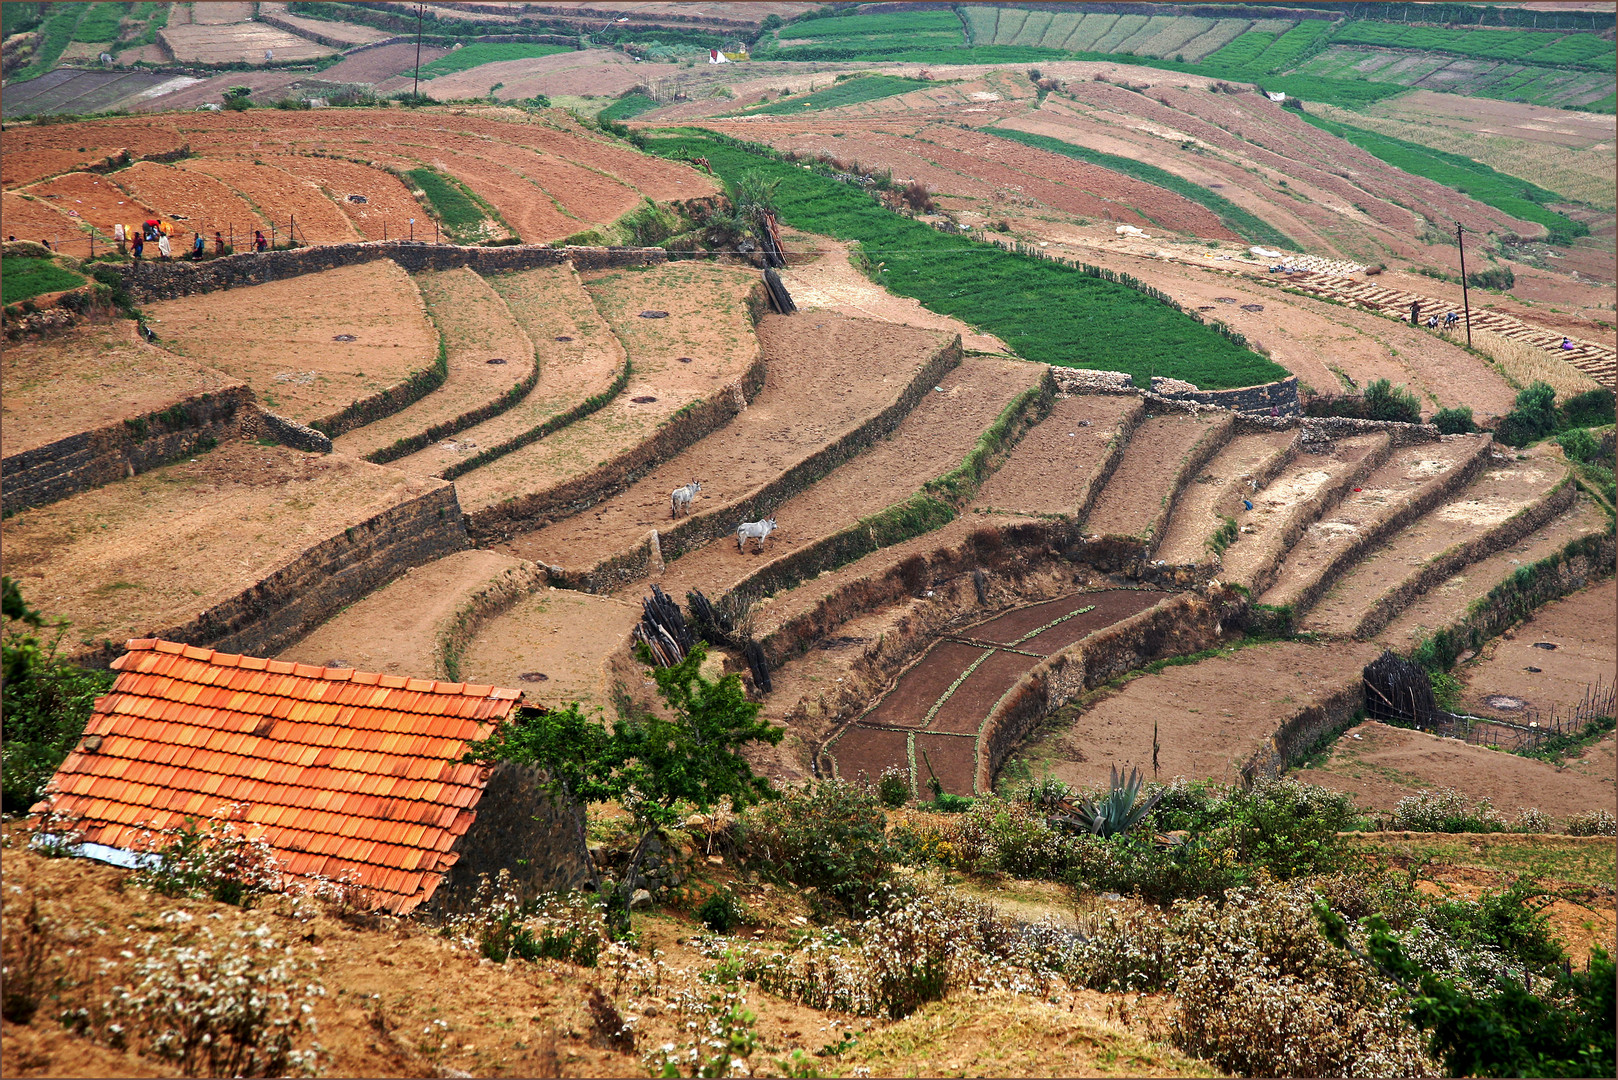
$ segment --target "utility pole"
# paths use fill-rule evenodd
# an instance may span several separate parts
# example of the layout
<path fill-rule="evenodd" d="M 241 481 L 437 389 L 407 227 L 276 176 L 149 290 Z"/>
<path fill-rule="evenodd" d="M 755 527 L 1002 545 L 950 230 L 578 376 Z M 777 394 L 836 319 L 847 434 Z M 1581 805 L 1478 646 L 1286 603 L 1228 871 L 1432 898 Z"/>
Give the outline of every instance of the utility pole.
<path fill-rule="evenodd" d="M 419 73 L 421 64 L 422 30 L 422 21 L 425 9 L 425 3 L 418 3 L 418 33 L 412 97 L 413 105 L 419 96 Z"/>
<path fill-rule="evenodd" d="M 1461 224 L 1457 222 L 1456 227 L 1457 244 L 1460 255 L 1460 273 L 1463 292 L 1463 307 L 1465 314 L 1465 321 L 1468 347 L 1472 348 L 1469 301 L 1464 255 L 1464 247 Z"/>

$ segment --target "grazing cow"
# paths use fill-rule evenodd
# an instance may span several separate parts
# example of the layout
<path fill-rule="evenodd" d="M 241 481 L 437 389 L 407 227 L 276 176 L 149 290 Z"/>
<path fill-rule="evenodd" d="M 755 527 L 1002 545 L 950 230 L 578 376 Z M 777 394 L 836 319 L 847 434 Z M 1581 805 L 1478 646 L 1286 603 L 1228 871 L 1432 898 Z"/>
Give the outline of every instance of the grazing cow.
<path fill-rule="evenodd" d="M 700 491 L 702 486 L 700 482 L 694 481 L 671 492 L 671 517 L 678 517 L 682 509 L 689 513 L 691 505 L 695 497 Z"/>
<path fill-rule="evenodd" d="M 776 520 L 772 518 L 754 522 L 743 522 L 737 528 L 736 533 L 739 551 L 745 551 L 746 542 L 750 539 L 758 540 L 758 551 L 763 552 L 767 537 L 776 527 Z"/>

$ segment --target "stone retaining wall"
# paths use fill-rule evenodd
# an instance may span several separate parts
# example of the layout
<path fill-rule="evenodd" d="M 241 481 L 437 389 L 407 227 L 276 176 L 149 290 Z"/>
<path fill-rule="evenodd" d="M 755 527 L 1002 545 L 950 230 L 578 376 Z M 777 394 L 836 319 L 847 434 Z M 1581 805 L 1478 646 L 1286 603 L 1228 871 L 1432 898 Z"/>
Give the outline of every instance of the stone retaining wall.
<path fill-rule="evenodd" d="M 408 570 L 469 546 L 464 522 L 453 485 L 446 482 L 318 543 L 235 596 L 179 625 L 142 631 L 145 636 L 255 656 L 275 656 L 343 608 L 390 583 Z M 122 645 L 108 642 L 71 657 L 77 663 L 103 667 L 122 652 Z"/>
<path fill-rule="evenodd" d="M 1291 375 L 1279 381 L 1247 387 L 1218 390 L 1202 390 L 1189 383 L 1174 379 L 1153 377 L 1150 388 L 1137 386 L 1129 373 L 1052 366 L 1052 374 L 1061 390 L 1068 393 L 1155 394 L 1171 400 L 1216 407 L 1240 413 L 1268 414 L 1273 408 L 1281 417 L 1302 416 L 1297 377 Z"/>
<path fill-rule="evenodd" d="M 186 397 L 167 409 L 69 436 L 46 445 L 11 455 L 0 462 L 4 482 L 0 505 L 5 515 L 54 502 L 79 492 L 153 469 L 237 436 L 244 418 L 254 410 L 254 394 L 245 384 L 236 384 L 217 391 Z"/>
<path fill-rule="evenodd" d="M 1357 670 L 1319 701 L 1289 716 L 1240 769 L 1240 779 L 1245 786 L 1262 777 L 1278 777 L 1325 738 L 1343 732 L 1354 723 L 1356 715 L 1364 706 L 1364 679 Z"/>

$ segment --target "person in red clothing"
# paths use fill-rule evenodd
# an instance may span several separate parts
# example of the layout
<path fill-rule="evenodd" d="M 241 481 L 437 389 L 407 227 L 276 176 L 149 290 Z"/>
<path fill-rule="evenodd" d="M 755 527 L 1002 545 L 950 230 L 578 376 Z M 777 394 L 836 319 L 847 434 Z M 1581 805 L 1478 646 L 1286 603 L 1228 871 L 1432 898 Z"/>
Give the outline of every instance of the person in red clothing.
<path fill-rule="evenodd" d="M 268 246 L 268 242 L 261 230 L 255 230 L 254 245 L 255 252 L 263 252 L 267 250 Z"/>

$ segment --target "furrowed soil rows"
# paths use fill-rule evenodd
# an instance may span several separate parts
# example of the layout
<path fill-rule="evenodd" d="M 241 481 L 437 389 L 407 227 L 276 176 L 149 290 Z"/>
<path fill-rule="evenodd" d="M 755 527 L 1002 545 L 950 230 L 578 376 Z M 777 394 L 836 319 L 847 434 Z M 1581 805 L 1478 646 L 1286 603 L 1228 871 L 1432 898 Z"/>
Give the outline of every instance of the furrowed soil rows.
<path fill-rule="evenodd" d="M 878 702 L 828 745 L 838 775 L 853 778 L 863 773 L 875 777 L 891 765 L 907 769 L 906 745 L 869 733 L 882 730 L 905 732 L 915 747 L 913 782 L 919 792 L 926 789 L 929 765 L 949 793 L 974 795 L 980 731 L 991 710 L 1028 670 L 1045 657 L 1164 599 L 1163 593 L 1143 590 L 1112 590 L 1080 593 L 1021 608 L 956 632 L 931 645 Z"/>
<path fill-rule="evenodd" d="M 159 411 L 188 397 L 239 385 L 236 379 L 139 340 L 132 322 L 82 324 L 42 339 L 8 343 L 0 359 L 3 369 L 4 398 L 0 398 L 0 451 L 7 457 L 75 434 Z"/>
<path fill-rule="evenodd" d="M 1559 769 L 1555 764 L 1413 730 L 1366 721 L 1339 738 L 1325 764 L 1300 774 L 1312 783 L 1351 794 L 1363 809 L 1389 812 L 1402 799 L 1416 794 L 1421 789 L 1455 788 L 1472 800 L 1489 797 L 1497 810 L 1511 818 L 1524 807 L 1534 807 L 1558 819 L 1612 805 L 1615 795 L 1613 773 L 1594 776 L 1577 769 Z"/>
<path fill-rule="evenodd" d="M 612 658 L 627 653 L 631 631 L 642 615 L 638 604 L 567 590 L 546 589 L 522 599 L 512 609 L 487 621 L 461 657 L 462 679 L 524 689 L 529 700 L 556 706 L 579 701 L 589 710 L 611 706 Z"/>
<path fill-rule="evenodd" d="M 1471 604 L 1482 598 L 1521 567 L 1530 566 L 1561 551 L 1572 540 L 1599 534 L 1609 527 L 1610 518 L 1582 493 L 1569 510 L 1514 544 L 1474 564 L 1428 591 L 1377 635 L 1377 640 L 1390 648 L 1405 652 L 1433 633 L 1454 626 L 1465 617 Z"/>
<path fill-rule="evenodd" d="M 232 442 L 188 462 L 168 466 L 11 516 L 3 527 L 7 573 L 18 580 L 26 596 L 51 597 L 52 611 L 73 623 L 72 646 L 130 639 L 176 626 L 251 587 L 308 548 L 439 485 L 345 457 L 303 454 L 289 449 Z"/>
<path fill-rule="evenodd" d="M 766 315 L 757 330 L 768 368 L 765 387 L 741 415 L 676 456 L 620 494 L 575 517 L 523 537 L 513 544 L 529 557 L 579 573 L 602 559 L 641 542 L 650 530 L 671 527 L 670 491 L 696 479 L 704 486 L 690 509 L 698 514 L 746 496 L 894 404 L 934 355 L 949 343 L 945 335 L 823 313 L 790 316 Z"/>
<path fill-rule="evenodd" d="M 974 504 L 981 509 L 1026 514 L 1076 516 L 1103 463 L 1110 457 L 1114 444 L 1122 439 L 1122 427 L 1139 413 L 1140 404 L 1133 396 L 1094 396 L 1075 396 L 1057 402 L 1047 419 L 1027 433 L 1009 459 L 981 488 Z"/>
<path fill-rule="evenodd" d="M 270 223 L 234 190 L 215 178 L 193 170 L 147 162 L 140 162 L 118 173 L 119 183 L 138 199 L 166 218 L 182 217 L 187 228 L 210 234 L 218 229 L 224 231 L 228 241 L 233 234 L 237 248 L 245 251 L 254 230 L 270 231 Z M 155 257 L 155 247 L 147 253 Z"/>
<path fill-rule="evenodd" d="M 510 314 L 533 344 L 542 369 L 536 387 L 512 408 L 449 439 L 441 440 L 393 463 L 396 467 L 421 474 L 444 475 L 483 454 L 493 455 L 516 448 L 514 444 L 592 398 L 609 392 L 625 361 L 623 349 L 601 319 L 570 262 L 556 266 L 489 276 L 485 280 L 504 301 Z"/>
<path fill-rule="evenodd" d="M 1237 783 L 1246 764 L 1291 716 L 1358 686 L 1364 666 L 1377 656 L 1377 647 L 1363 644 L 1314 645 L 1282 643 L 1253 646 L 1192 664 L 1166 667 L 1158 674 L 1134 678 L 1121 689 L 1085 707 L 1071 706 L 1056 713 L 1016 755 L 1039 775 L 1045 772 L 1081 789 L 1106 784 L 1110 768 L 1152 770 L 1154 723 L 1159 744 L 1157 777 L 1165 783 L 1177 778 Z"/>
<path fill-rule="evenodd" d="M 166 346 L 199 363 L 214 367 L 248 383 L 266 407 L 303 422 L 319 419 L 403 381 L 413 372 L 430 369 L 438 348 L 437 334 L 427 319 L 421 297 L 410 277 L 391 260 L 379 260 L 281 281 L 148 304 L 144 310 Z"/>
<path fill-rule="evenodd" d="M 505 572 L 522 566 L 518 561 L 487 550 L 474 549 L 455 553 L 412 569 L 391 584 L 365 597 L 313 630 L 295 645 L 283 651 L 277 658 L 319 666 L 354 668 L 414 678 L 446 678 L 439 649 L 439 636 L 473 595 Z"/>
<path fill-rule="evenodd" d="M 633 450 L 687 404 L 703 400 L 740 381 L 758 356 L 758 345 L 744 302 L 757 281 L 754 272 L 700 263 L 682 262 L 643 269 L 630 269 L 585 276 L 585 287 L 604 319 L 605 331 L 620 341 L 632 365 L 628 386 L 605 408 L 538 441 L 500 457 L 457 478 L 457 491 L 466 512 L 547 492 Z M 520 558 L 530 558 L 520 540 L 497 546 Z M 667 318 L 642 319 L 641 311 L 666 310 Z M 596 331 L 581 324 L 582 340 L 593 340 Z M 690 364 L 678 362 L 681 356 L 692 357 Z"/>
<path fill-rule="evenodd" d="M 1308 605 L 1316 598 L 1323 583 L 1342 570 L 1343 554 L 1375 535 L 1409 505 L 1436 497 L 1453 488 L 1491 441 L 1489 435 L 1451 437 L 1438 444 L 1427 443 L 1396 450 L 1387 463 L 1368 476 L 1356 490 L 1347 492 L 1332 513 L 1311 525 L 1303 537 L 1288 552 L 1275 583 L 1258 600 L 1273 606 Z"/>
<path fill-rule="evenodd" d="M 766 544 L 766 555 L 738 551 L 734 536 L 721 538 L 669 564 L 662 587 L 672 595 L 681 596 L 693 588 L 715 597 L 769 561 L 776 560 L 857 523 L 860 519 L 908 499 L 926 483 L 960 462 L 1014 397 L 1037 383 L 1042 369 L 1023 362 L 970 357 L 940 381 L 940 390 L 926 394 L 889 437 L 785 502 L 772 513 L 779 525 Z"/>
<path fill-rule="evenodd" d="M 1156 517 L 1174 496 L 1172 483 L 1182 461 L 1209 433 L 1211 421 L 1193 416 L 1175 414 L 1149 418 L 1142 422 L 1127 444 L 1116 471 L 1082 525 L 1086 534 L 1142 537 Z"/>
<path fill-rule="evenodd" d="M 1542 502 L 1568 475 L 1563 459 L 1543 445 L 1531 452 L 1526 462 L 1496 455 L 1474 482 L 1398 532 L 1387 545 L 1367 555 L 1335 583 L 1312 608 L 1300 628 L 1331 636 L 1367 636 L 1363 631 L 1380 606 L 1395 603 L 1398 591 L 1428 568 L 1430 560 L 1459 545 L 1483 539 L 1523 511 Z"/>
<path fill-rule="evenodd" d="M 65 213 L 76 214 L 78 219 L 93 226 L 105 237 L 112 236 L 112 224 L 121 222 L 127 225 L 150 217 L 154 212 L 116 184 L 113 179 L 86 172 L 72 172 L 27 188 L 25 193 L 45 200 Z"/>
<path fill-rule="evenodd" d="M 1296 435 L 1292 431 L 1254 433 L 1235 436 L 1182 490 L 1174 504 L 1163 539 L 1154 557 L 1172 565 L 1191 565 L 1211 560 L 1210 541 L 1226 519 L 1239 520 L 1245 517 L 1243 501 L 1253 501 L 1256 479 L 1289 453 Z"/>
<path fill-rule="evenodd" d="M 1280 474 L 1251 498 L 1255 509 L 1238 514 L 1239 531 L 1236 539 L 1220 558 L 1222 578 L 1249 588 L 1267 588 L 1277 562 L 1308 526 L 1342 493 L 1382 462 L 1390 447 L 1388 435 L 1377 434 L 1335 440 L 1329 452 L 1300 454 Z"/>
<path fill-rule="evenodd" d="M 171 25 L 158 33 L 165 40 L 179 62 L 267 64 L 266 53 L 273 52 L 274 62 L 281 63 L 314 60 L 335 54 L 336 50 L 266 24 L 249 22 L 226 24 Z"/>
<path fill-rule="evenodd" d="M 469 424 L 457 422 L 477 410 L 493 408 L 519 394 L 535 372 L 535 346 L 512 317 L 500 296 L 469 268 L 423 273 L 414 276 L 429 316 L 442 339 L 448 374 L 442 385 L 403 410 L 338 437 L 335 449 L 358 456 L 380 460 L 407 447 L 414 449 L 431 438 L 442 439 Z"/>
<path fill-rule="evenodd" d="M 295 238 L 306 243 L 337 243 L 359 239 L 360 235 L 340 209 L 316 187 L 270 164 L 259 165 L 246 161 L 212 158 L 182 163 L 182 167 L 214 177 L 238 191 L 272 221 L 282 238 L 286 236 L 296 223 Z"/>

